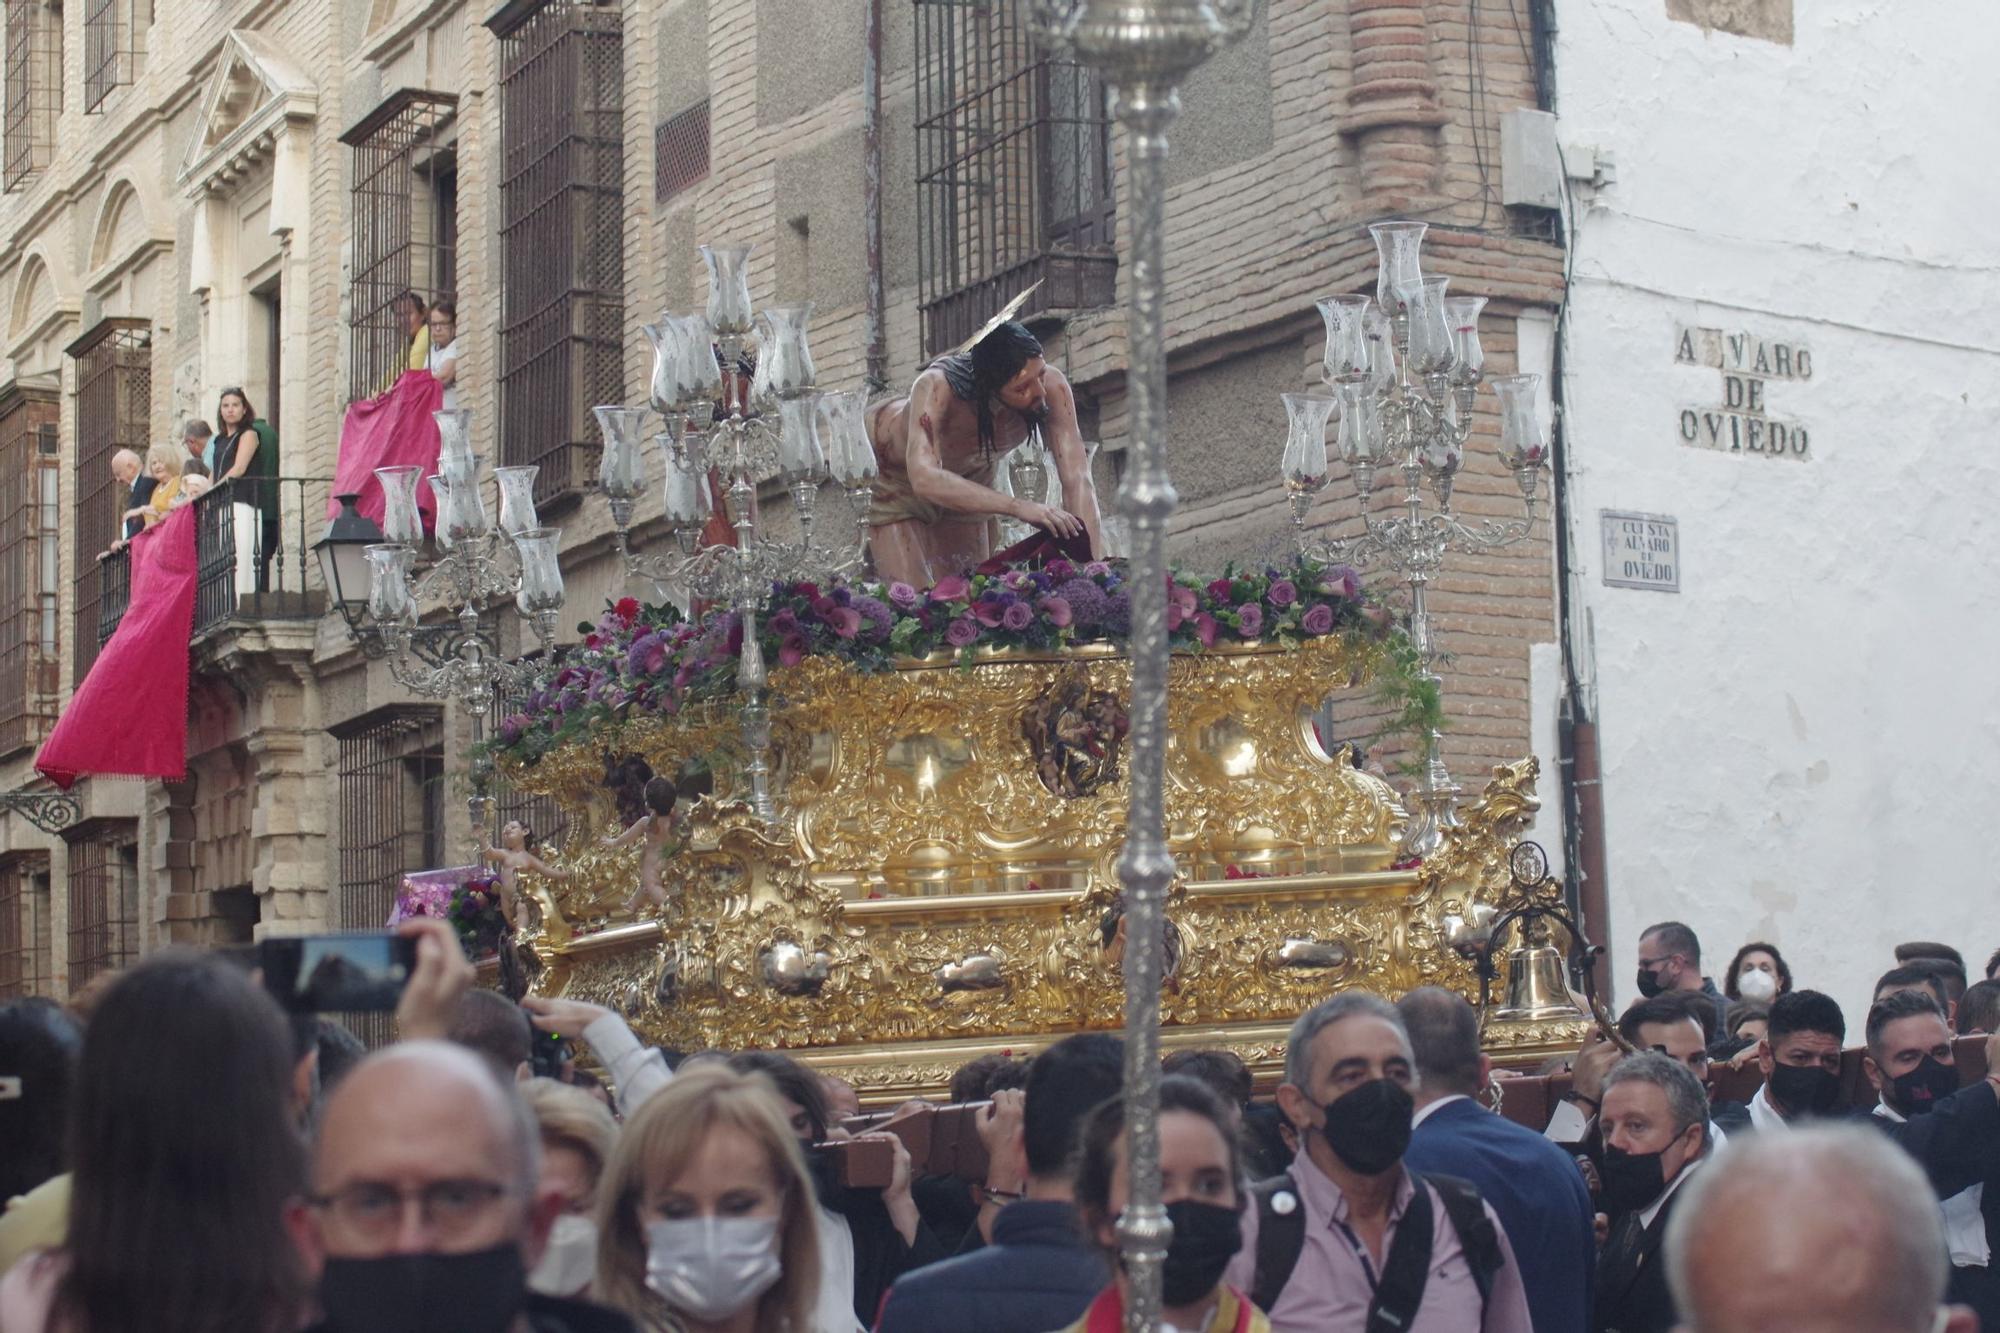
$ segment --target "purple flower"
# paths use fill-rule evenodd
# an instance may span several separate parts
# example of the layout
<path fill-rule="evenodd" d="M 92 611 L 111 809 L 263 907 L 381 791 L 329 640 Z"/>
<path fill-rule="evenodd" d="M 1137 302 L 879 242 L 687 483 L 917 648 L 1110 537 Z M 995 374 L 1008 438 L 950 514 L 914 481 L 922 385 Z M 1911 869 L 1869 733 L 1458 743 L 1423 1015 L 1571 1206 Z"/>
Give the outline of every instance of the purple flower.
<path fill-rule="evenodd" d="M 946 642 L 957 649 L 972 645 L 980 636 L 980 628 L 977 622 L 967 616 L 960 616 L 952 621 L 947 627 L 945 633 Z"/>
<path fill-rule="evenodd" d="M 1113 637 L 1121 638 L 1129 636 L 1131 628 L 1131 610 L 1129 594 L 1120 589 L 1106 596 L 1103 626 L 1107 634 Z"/>
<path fill-rule="evenodd" d="M 1070 606 L 1075 624 L 1081 628 L 1094 629 L 1103 623 L 1107 601 L 1106 596 L 1096 584 L 1088 579 L 1077 577 L 1058 585 L 1054 593 Z"/>
<path fill-rule="evenodd" d="M 1291 606 L 1298 600 L 1298 594 L 1296 586 L 1291 580 L 1280 578 L 1271 582 L 1266 593 L 1266 598 L 1273 607 L 1281 609 Z"/>
<path fill-rule="evenodd" d="M 626 673 L 633 676 L 649 676 L 658 674 L 664 667 L 667 655 L 664 638 L 660 634 L 648 632 L 636 638 L 627 654 Z"/>
<path fill-rule="evenodd" d="M 1042 598 L 1039 604 L 1041 610 L 1048 618 L 1051 625 L 1057 629 L 1068 628 L 1073 622 L 1073 611 L 1069 603 L 1062 597 L 1052 595 Z"/>
<path fill-rule="evenodd" d="M 1012 591 L 1018 592 L 1032 589 L 1032 580 L 1024 570 L 1014 569 L 1005 573 L 1002 577 L 1002 586 Z"/>
<path fill-rule="evenodd" d="M 1319 602 L 1307 610 L 1302 617 L 1301 627 L 1307 635 L 1320 636 L 1329 633 L 1333 627 L 1333 614 L 1329 605 Z"/>
<path fill-rule="evenodd" d="M 512 715 L 502 720 L 498 730 L 498 738 L 502 744 L 511 745 L 518 741 L 524 725 L 524 720 L 518 715 Z"/>
<path fill-rule="evenodd" d="M 777 654 L 779 665 L 788 667 L 796 665 L 808 655 L 809 649 L 807 641 L 802 634 L 794 632 L 785 636 L 782 640 Z"/>
<path fill-rule="evenodd" d="M 906 611 L 914 610 L 922 598 L 915 588 L 905 582 L 897 581 L 889 584 L 887 590 L 888 601 L 900 609 Z"/>
<path fill-rule="evenodd" d="M 878 641 L 886 639 L 893 629 L 894 614 L 888 605 L 873 596 L 855 595 L 850 602 L 851 609 L 861 616 L 864 626 L 864 637 Z"/>
<path fill-rule="evenodd" d="M 964 577 L 957 575 L 951 575 L 937 582 L 931 589 L 931 599 L 936 602 L 950 602 L 967 600 L 970 596 L 970 585 Z"/>
<path fill-rule="evenodd" d="M 767 623 L 766 627 L 769 632 L 782 637 L 799 632 L 800 626 L 796 616 L 791 608 L 787 607 L 776 612 Z"/>
<path fill-rule="evenodd" d="M 1025 603 L 1017 602 L 1005 608 L 1002 624 L 1005 628 L 1018 633 L 1027 629 L 1034 620 L 1033 610 Z"/>
<path fill-rule="evenodd" d="M 1240 637 L 1247 639 L 1255 638 L 1261 633 L 1263 626 L 1263 610 L 1256 602 L 1245 602 L 1237 607 L 1237 631 Z"/>
<path fill-rule="evenodd" d="M 1059 557 L 1049 561 L 1045 567 L 1047 574 L 1052 581 L 1066 581 L 1077 576 L 1077 569 L 1068 559 Z"/>
<path fill-rule="evenodd" d="M 840 638 L 850 639 L 856 636 L 862 626 L 862 616 L 852 607 L 834 606 L 826 617 L 827 623 Z"/>
<path fill-rule="evenodd" d="M 1084 565 L 1081 572 L 1087 577 L 1100 578 L 1111 575 L 1112 571 L 1109 563 L 1094 560 Z"/>
<path fill-rule="evenodd" d="M 1359 600 L 1361 593 L 1361 581 L 1358 572 L 1350 566 L 1332 566 L 1323 573 L 1322 590 L 1329 595 L 1338 595 L 1350 600 Z"/>

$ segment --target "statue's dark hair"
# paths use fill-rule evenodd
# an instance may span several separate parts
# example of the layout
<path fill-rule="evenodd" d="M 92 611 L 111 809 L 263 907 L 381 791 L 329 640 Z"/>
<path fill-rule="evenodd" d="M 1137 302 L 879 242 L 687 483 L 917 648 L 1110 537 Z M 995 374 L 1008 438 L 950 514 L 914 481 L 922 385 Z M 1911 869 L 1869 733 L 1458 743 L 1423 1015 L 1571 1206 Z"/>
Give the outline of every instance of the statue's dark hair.
<path fill-rule="evenodd" d="M 976 407 L 979 441 L 982 450 L 990 451 L 993 446 L 992 398 L 1033 358 L 1042 355 L 1042 345 L 1024 325 L 1013 321 L 1002 323 L 966 353 L 953 353 L 938 359 L 933 365 L 943 373 L 954 395 Z"/>

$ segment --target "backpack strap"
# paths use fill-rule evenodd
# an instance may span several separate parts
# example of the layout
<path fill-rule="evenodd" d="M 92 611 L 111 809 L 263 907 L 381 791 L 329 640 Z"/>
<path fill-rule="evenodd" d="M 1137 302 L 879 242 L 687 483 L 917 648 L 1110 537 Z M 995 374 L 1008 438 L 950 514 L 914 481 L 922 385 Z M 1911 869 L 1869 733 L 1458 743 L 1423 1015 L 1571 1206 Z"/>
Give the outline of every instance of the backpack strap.
<path fill-rule="evenodd" d="M 1305 1240 L 1306 1217 L 1295 1179 L 1287 1172 L 1252 1185 L 1251 1191 L 1259 1219 L 1255 1259 L 1255 1273 L 1249 1296 L 1256 1306 L 1268 1314 L 1282 1293 L 1302 1253 Z"/>
<path fill-rule="evenodd" d="M 1429 1274 L 1434 1228 L 1431 1194 L 1422 1178 L 1410 1173 L 1415 1191 L 1398 1224 L 1386 1255 L 1367 1314 L 1365 1333 L 1403 1333 L 1411 1327 L 1422 1304 Z"/>
<path fill-rule="evenodd" d="M 1494 1278 L 1503 1263 L 1498 1235 L 1482 1198 L 1473 1184 L 1461 1178 L 1445 1175 L 1427 1175 L 1421 1178 L 1436 1191 L 1458 1236 L 1483 1306 L 1489 1297 Z"/>

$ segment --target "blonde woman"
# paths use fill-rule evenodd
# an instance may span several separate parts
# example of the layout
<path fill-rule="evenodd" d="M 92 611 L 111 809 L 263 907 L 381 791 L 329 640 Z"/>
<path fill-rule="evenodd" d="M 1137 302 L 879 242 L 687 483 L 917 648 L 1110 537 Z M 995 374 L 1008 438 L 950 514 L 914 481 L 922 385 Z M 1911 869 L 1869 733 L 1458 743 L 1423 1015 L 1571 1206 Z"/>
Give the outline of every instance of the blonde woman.
<path fill-rule="evenodd" d="M 563 1209 L 554 1221 L 546 1250 L 527 1280 L 531 1290 L 550 1296 L 577 1297 L 586 1294 L 596 1267 L 597 1231 L 594 1215 L 600 1179 L 616 1148 L 619 1129 L 608 1108 L 584 1091 L 548 1078 L 535 1078 L 520 1086 L 522 1095 L 537 1123 L 542 1147 L 539 1195 L 560 1197 Z"/>
<path fill-rule="evenodd" d="M 126 512 L 124 519 L 138 518 L 148 530 L 164 518 L 182 486 L 182 466 L 186 450 L 173 445 L 157 444 L 149 449 L 146 458 L 147 475 L 153 480 L 154 486 L 146 503 Z"/>
<path fill-rule="evenodd" d="M 772 1084 L 764 1076 L 739 1074 L 719 1065 L 704 1065 L 681 1073 L 629 1118 L 598 1191 L 597 1219 L 599 1238 L 595 1299 L 623 1311 L 651 1333 L 823 1333 L 813 1322 L 820 1264 L 812 1188 L 800 1149 Z"/>

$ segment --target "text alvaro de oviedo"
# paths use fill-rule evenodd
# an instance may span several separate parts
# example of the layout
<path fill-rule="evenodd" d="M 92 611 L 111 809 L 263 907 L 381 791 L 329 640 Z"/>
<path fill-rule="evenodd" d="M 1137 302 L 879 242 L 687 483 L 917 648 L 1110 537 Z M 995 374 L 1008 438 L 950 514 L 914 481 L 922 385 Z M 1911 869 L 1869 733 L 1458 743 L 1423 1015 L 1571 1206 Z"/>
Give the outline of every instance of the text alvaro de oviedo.
<path fill-rule="evenodd" d="M 1814 372 L 1811 350 L 1798 343 L 1760 339 L 1748 333 L 1728 333 L 1718 329 L 1683 327 L 1677 333 L 1675 363 L 1711 367 L 1722 372 L 1722 397 L 1719 405 L 1683 407 L 1678 418 L 1679 439 L 1685 445 L 1726 452 L 1805 460 L 1810 458 L 1810 435 L 1805 425 L 1770 415 L 1766 409 L 1767 387 L 1773 381 L 1810 381 Z"/>

